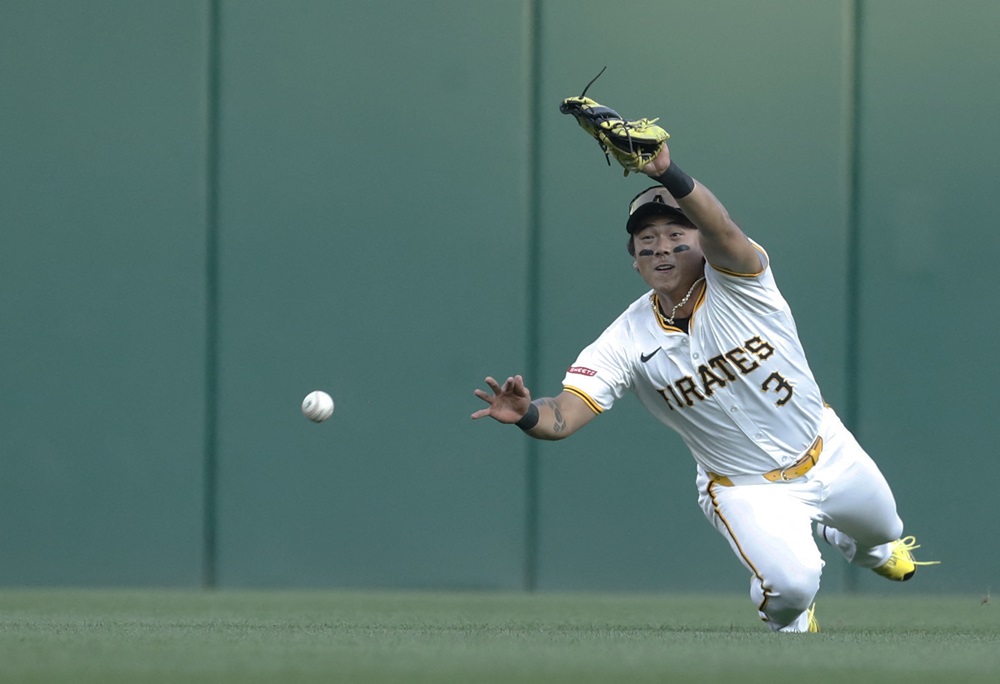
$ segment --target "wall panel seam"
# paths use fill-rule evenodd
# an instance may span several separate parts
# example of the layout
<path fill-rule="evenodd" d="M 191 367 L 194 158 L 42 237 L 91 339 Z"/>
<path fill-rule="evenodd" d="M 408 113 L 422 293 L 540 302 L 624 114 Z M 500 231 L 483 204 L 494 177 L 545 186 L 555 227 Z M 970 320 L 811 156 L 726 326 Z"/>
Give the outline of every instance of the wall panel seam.
<path fill-rule="evenodd" d="M 861 60 L 861 43 L 863 0 L 845 0 L 846 70 L 847 85 L 845 89 L 846 105 L 846 164 L 847 176 L 845 201 L 847 206 L 846 251 L 845 382 L 846 409 L 845 424 L 857 435 L 861 418 L 859 403 L 861 399 L 860 382 L 860 348 L 862 273 L 861 267 L 859 194 L 860 190 Z M 859 591 L 859 570 L 854 566 L 849 566 L 845 575 L 845 589 L 854 592 Z"/>
<path fill-rule="evenodd" d="M 540 308 L 540 192 L 537 181 L 540 177 L 540 155 L 537 132 L 541 124 L 538 104 L 540 97 L 540 62 L 541 0 L 526 0 L 526 12 L 527 18 L 525 32 L 526 47 L 527 115 L 527 166 L 526 179 L 527 223 L 526 256 L 527 270 L 525 358 L 528 382 L 536 382 L 540 375 L 539 342 L 541 313 Z M 525 537 L 523 585 L 527 591 L 535 591 L 537 584 L 539 520 L 539 446 L 536 440 L 529 438 L 526 443 L 525 462 Z"/>
<path fill-rule="evenodd" d="M 205 588 L 215 588 L 217 584 L 218 404 L 219 310 L 219 162 L 220 0 L 209 0 L 207 7 L 208 37 L 206 67 L 206 152 L 205 195 L 206 199 L 205 244 L 205 368 L 203 480 L 203 540 L 202 581 Z"/>

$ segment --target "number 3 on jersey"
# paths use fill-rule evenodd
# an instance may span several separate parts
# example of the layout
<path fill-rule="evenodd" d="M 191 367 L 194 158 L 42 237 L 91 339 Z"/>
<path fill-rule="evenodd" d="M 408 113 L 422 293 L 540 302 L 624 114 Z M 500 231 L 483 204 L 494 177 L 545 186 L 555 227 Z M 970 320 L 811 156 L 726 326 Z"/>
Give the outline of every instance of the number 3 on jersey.
<path fill-rule="evenodd" d="M 775 392 L 784 394 L 785 395 L 776 402 L 776 406 L 784 406 L 792 397 L 794 393 L 794 388 L 779 372 L 775 371 L 770 374 L 761 385 L 762 391 L 766 392 L 773 389 Z"/>

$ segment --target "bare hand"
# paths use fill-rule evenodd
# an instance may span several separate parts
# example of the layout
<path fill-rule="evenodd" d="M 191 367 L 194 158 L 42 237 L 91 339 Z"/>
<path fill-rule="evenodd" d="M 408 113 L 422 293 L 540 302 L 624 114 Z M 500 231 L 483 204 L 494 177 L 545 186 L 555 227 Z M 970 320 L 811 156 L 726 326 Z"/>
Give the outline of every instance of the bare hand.
<path fill-rule="evenodd" d="M 671 160 L 668 146 L 665 144 L 657 155 L 641 169 L 641 172 L 653 178 L 660 176 L 669 168 Z"/>
<path fill-rule="evenodd" d="M 480 389 L 474 391 L 475 395 L 487 403 L 490 407 L 474 412 L 471 416 L 472 420 L 489 416 L 502 423 L 511 424 L 518 422 L 526 413 L 531 403 L 530 393 L 524 384 L 522 376 L 517 375 L 506 379 L 502 386 L 492 377 L 486 377 L 485 382 L 492 391 L 492 395 Z"/>

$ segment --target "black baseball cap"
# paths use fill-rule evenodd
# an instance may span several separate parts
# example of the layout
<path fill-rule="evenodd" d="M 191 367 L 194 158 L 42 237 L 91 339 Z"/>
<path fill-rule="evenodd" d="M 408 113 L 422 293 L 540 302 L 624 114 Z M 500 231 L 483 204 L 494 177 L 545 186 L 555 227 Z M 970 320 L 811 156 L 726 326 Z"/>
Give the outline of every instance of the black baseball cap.
<path fill-rule="evenodd" d="M 637 195 L 631 201 L 629 207 L 629 216 L 626 227 L 629 234 L 633 234 L 640 229 L 642 220 L 653 215 L 671 216 L 684 218 L 686 223 L 692 223 L 687 218 L 674 197 L 661 185 L 657 185 L 648 188 Z"/>

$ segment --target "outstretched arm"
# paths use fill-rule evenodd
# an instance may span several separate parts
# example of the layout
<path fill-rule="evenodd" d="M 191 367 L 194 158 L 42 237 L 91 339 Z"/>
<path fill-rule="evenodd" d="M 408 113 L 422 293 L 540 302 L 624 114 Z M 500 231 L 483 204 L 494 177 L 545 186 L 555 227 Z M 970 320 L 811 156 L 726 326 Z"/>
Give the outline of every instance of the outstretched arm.
<path fill-rule="evenodd" d="M 659 154 L 642 168 L 642 172 L 664 185 L 677 201 L 684 213 L 699 229 L 699 240 L 707 261 L 715 267 L 742 274 L 755 274 L 761 272 L 762 266 L 758 252 L 738 226 L 732 220 L 722 203 L 702 184 L 692 179 L 672 163 L 668 148 L 665 144 Z"/>
<path fill-rule="evenodd" d="M 493 377 L 486 377 L 485 382 L 492 391 L 491 395 L 479 388 L 473 392 L 490 406 L 472 413 L 472 420 L 489 416 L 502 423 L 517 425 L 534 438 L 548 440 L 558 440 L 569 436 L 589 422 L 596 415 L 578 396 L 564 391 L 554 398 L 547 397 L 532 401 L 530 392 L 524 384 L 521 375 L 509 377 L 501 386 Z"/>

